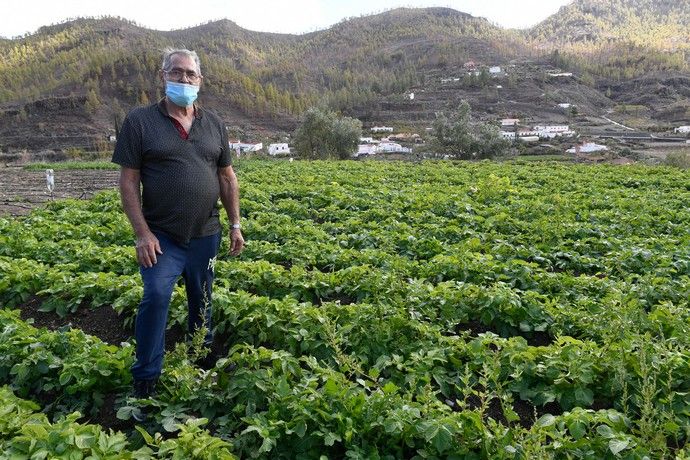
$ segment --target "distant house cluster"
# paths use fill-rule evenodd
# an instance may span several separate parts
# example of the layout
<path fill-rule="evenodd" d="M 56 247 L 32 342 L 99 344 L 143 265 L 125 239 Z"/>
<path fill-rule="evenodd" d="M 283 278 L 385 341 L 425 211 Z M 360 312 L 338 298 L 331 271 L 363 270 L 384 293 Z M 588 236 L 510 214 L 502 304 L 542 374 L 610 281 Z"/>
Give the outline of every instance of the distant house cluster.
<path fill-rule="evenodd" d="M 481 66 L 477 65 L 474 61 L 468 61 L 463 64 L 463 69 L 467 75 L 472 75 L 478 77 L 484 72 L 488 73 L 488 75 L 494 77 L 498 77 L 504 75 L 504 71 L 501 66 L 496 65 L 486 66 Z M 460 77 L 445 77 L 441 79 L 441 83 L 458 82 L 460 81 Z"/>
<path fill-rule="evenodd" d="M 393 136 L 385 137 L 380 140 L 375 139 L 372 137 L 361 137 L 358 147 L 358 150 L 355 156 L 375 155 L 379 153 L 410 153 L 412 149 L 403 146 L 393 141 L 398 140 L 412 142 L 416 142 L 417 139 L 421 140 L 420 136 L 416 134 L 401 133 Z"/>
<path fill-rule="evenodd" d="M 569 125 L 537 125 L 528 130 L 518 128 L 521 119 L 508 118 L 500 120 L 501 128 L 500 134 L 503 139 L 512 140 L 518 139 L 526 142 L 533 141 L 537 141 L 541 139 L 552 139 L 558 137 L 572 137 L 576 135 L 576 132 L 570 129 Z M 506 131 L 510 127 L 514 129 L 511 131 Z"/>
<path fill-rule="evenodd" d="M 229 141 L 229 148 L 235 151 L 237 155 L 263 151 L 264 147 L 263 143 L 252 143 L 242 142 L 236 138 Z M 273 156 L 278 155 L 286 155 L 291 153 L 290 149 L 287 143 L 273 143 L 268 145 L 268 154 Z"/>

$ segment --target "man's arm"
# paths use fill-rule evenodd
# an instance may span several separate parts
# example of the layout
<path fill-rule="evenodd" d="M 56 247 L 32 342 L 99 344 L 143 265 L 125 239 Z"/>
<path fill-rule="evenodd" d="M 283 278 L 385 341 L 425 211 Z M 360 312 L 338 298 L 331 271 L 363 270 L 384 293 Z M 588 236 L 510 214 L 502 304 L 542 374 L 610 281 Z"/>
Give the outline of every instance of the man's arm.
<path fill-rule="evenodd" d="M 159 241 L 151 231 L 145 220 L 141 207 L 140 184 L 140 170 L 121 166 L 119 182 L 119 186 L 123 209 L 130 222 L 137 237 L 136 246 L 137 261 L 141 265 L 148 268 L 157 263 L 157 254 L 162 254 Z"/>
<path fill-rule="evenodd" d="M 240 211 L 239 206 L 240 202 L 239 193 L 239 185 L 232 166 L 218 168 L 218 175 L 220 187 L 220 198 L 229 220 L 231 226 L 230 231 L 230 254 L 234 256 L 239 255 L 244 246 L 244 240 L 240 228 L 232 228 L 232 224 L 240 224 Z"/>

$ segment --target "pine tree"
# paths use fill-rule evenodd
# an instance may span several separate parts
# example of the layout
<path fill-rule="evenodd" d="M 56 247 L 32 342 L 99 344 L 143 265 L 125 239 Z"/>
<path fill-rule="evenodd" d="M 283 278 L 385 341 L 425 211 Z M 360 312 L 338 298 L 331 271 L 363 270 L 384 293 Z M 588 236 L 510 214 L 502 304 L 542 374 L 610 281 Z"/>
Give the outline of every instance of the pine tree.
<path fill-rule="evenodd" d="M 91 114 L 95 113 L 100 106 L 101 102 L 95 90 L 93 88 L 88 91 L 85 104 L 85 109 L 87 113 Z"/>
<path fill-rule="evenodd" d="M 137 102 L 140 105 L 148 105 L 150 102 L 148 96 L 144 90 L 141 90 L 139 94 L 139 96 Z"/>

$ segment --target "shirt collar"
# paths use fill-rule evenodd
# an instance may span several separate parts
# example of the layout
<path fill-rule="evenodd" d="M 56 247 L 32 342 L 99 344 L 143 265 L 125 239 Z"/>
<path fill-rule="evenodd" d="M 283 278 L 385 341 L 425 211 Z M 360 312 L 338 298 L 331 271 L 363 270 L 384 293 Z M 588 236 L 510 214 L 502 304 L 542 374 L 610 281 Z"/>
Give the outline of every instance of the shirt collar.
<path fill-rule="evenodd" d="M 165 102 L 165 97 L 164 97 L 158 102 L 157 107 L 158 105 L 158 110 L 162 112 L 165 116 L 170 117 Z M 193 105 L 194 109 L 194 117 L 197 119 L 201 119 L 203 115 L 203 111 L 201 107 L 195 102 Z"/>

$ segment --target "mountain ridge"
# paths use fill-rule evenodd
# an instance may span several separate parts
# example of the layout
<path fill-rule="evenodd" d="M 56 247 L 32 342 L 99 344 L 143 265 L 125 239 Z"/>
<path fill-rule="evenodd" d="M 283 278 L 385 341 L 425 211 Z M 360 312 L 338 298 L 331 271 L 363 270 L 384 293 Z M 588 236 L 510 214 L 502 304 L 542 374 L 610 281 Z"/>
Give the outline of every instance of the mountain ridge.
<path fill-rule="evenodd" d="M 84 18 L 40 28 L 34 35 L 0 42 L 0 50 L 6 58 L 0 66 L 0 120 L 15 120 L 28 127 L 26 133 L 7 122 L 0 130 L 0 148 L 48 148 L 49 136 L 33 145 L 22 138 L 54 131 L 60 111 L 50 109 L 68 102 L 36 104 L 39 100 L 72 100 L 74 122 L 89 127 L 91 134 L 111 130 L 128 108 L 161 98 L 161 86 L 156 77 L 162 49 L 169 46 L 196 49 L 200 54 L 205 81 L 199 100 L 219 113 L 241 135 L 290 133 L 304 109 L 317 104 L 372 122 L 379 116 L 385 121 L 397 116 L 402 124 L 427 125 L 437 111 L 450 110 L 460 96 L 475 102 L 480 116 L 490 118 L 518 111 L 505 105 L 493 86 L 505 86 L 504 97 L 516 101 L 520 110 L 530 112 L 528 100 L 553 99 L 589 94 L 592 102 L 584 108 L 592 111 L 634 99 L 628 95 L 636 85 L 620 85 L 656 72 L 687 73 L 688 59 L 684 48 L 650 52 L 676 30 L 668 24 L 684 24 L 688 12 L 669 5 L 672 16 L 658 23 L 667 26 L 658 43 L 632 43 L 624 33 L 632 6 L 649 7 L 653 0 L 615 0 L 613 7 L 600 0 L 577 0 L 529 31 L 503 29 L 482 18 L 448 8 L 397 8 L 379 14 L 346 19 L 327 29 L 296 35 L 250 31 L 225 18 L 173 31 L 154 31 L 120 17 Z M 569 36 L 570 19 L 584 17 L 598 7 L 607 11 L 595 26 L 622 17 L 618 35 L 581 40 Z M 646 98 L 651 116 L 665 117 L 661 103 L 673 106 L 674 120 L 683 112 L 686 82 L 660 78 L 669 89 L 660 98 Z M 515 66 L 492 85 L 484 76 L 468 78 L 463 67 L 470 60 L 481 69 L 494 65 Z M 574 71 L 579 76 L 570 86 L 548 81 L 547 69 Z M 438 83 L 443 77 L 463 77 L 457 90 L 449 92 Z M 423 102 L 404 102 L 408 92 L 416 91 Z M 554 39 L 560 24 L 564 29 L 562 42 Z M 519 89 L 529 88 L 525 97 Z"/>

